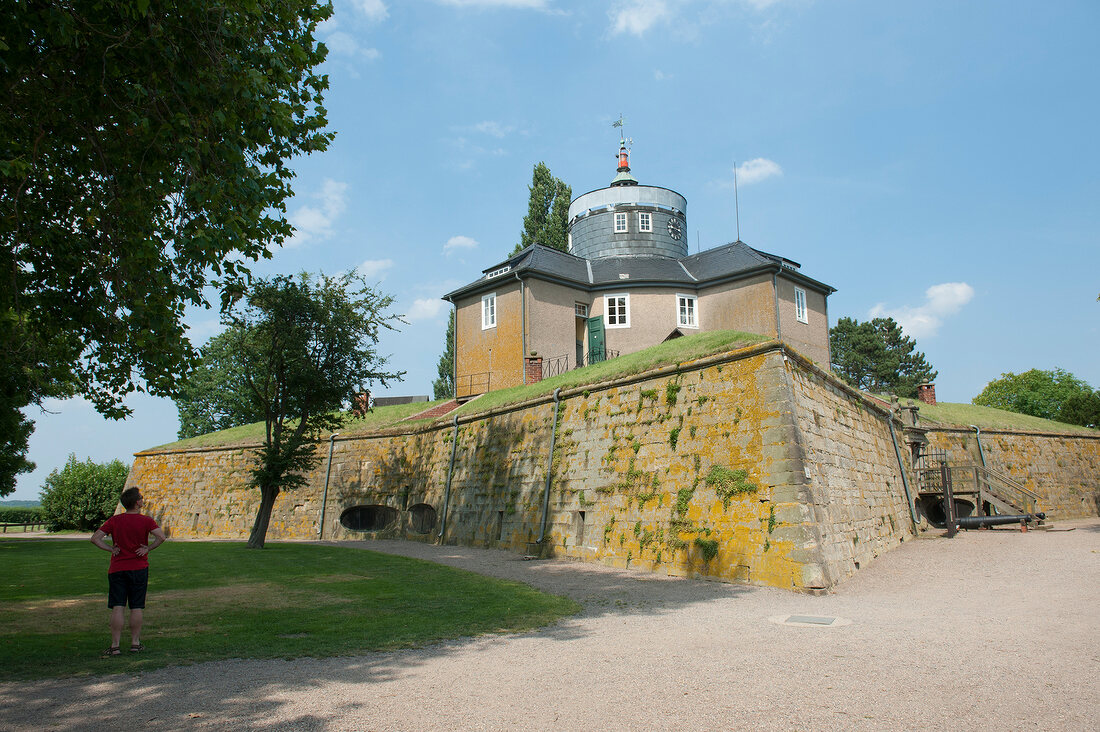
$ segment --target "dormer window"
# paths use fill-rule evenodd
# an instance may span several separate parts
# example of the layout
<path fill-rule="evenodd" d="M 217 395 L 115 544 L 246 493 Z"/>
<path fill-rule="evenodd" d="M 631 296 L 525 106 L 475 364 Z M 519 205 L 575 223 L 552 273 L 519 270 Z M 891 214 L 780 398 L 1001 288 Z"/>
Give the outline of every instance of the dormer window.
<path fill-rule="evenodd" d="M 624 212 L 618 212 L 614 214 L 614 233 L 626 233 L 628 230 L 627 226 L 628 214 Z"/>
<path fill-rule="evenodd" d="M 490 279 L 504 274 L 510 271 L 511 267 L 507 265 L 490 272 L 486 275 L 486 279 Z"/>
<path fill-rule="evenodd" d="M 652 218 L 650 213 L 646 212 L 641 212 L 638 214 L 639 226 L 639 232 L 652 232 Z"/>

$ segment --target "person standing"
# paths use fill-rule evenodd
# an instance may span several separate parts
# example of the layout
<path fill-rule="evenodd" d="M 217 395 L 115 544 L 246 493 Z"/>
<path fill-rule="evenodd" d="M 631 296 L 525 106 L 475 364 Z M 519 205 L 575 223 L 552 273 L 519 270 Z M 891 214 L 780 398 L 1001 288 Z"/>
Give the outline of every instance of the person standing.
<path fill-rule="evenodd" d="M 153 518 L 141 513 L 143 499 L 138 488 L 132 486 L 121 493 L 120 502 L 126 512 L 111 517 L 92 535 L 91 542 L 97 547 L 112 554 L 108 574 L 108 607 L 110 611 L 111 646 L 101 655 L 108 657 L 121 655 L 120 643 L 124 622 L 124 609 L 128 604 L 130 611 L 131 653 L 146 650 L 140 641 L 148 581 L 148 553 L 166 541 L 166 535 Z M 107 536 L 111 537 L 112 543 L 104 541 Z M 154 541 L 148 542 L 151 534 Z"/>

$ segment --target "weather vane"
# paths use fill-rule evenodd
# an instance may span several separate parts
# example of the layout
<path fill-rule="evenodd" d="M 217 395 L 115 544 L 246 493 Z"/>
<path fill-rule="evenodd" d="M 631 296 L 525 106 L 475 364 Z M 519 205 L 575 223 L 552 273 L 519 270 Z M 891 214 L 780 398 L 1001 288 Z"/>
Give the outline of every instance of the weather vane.
<path fill-rule="evenodd" d="M 620 128 L 620 137 L 621 147 L 625 148 L 633 145 L 633 139 L 625 137 L 624 119 L 621 113 L 619 119 L 612 123 L 612 128 Z"/>

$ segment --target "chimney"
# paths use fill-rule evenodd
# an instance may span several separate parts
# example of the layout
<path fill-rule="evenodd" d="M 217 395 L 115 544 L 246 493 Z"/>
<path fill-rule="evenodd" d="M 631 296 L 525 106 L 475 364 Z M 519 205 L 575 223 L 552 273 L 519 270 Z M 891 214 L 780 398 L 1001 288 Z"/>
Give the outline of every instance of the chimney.
<path fill-rule="evenodd" d="M 923 402 L 930 405 L 935 405 L 937 402 L 936 398 L 935 385 L 932 383 L 925 383 L 918 385 L 918 398 Z"/>

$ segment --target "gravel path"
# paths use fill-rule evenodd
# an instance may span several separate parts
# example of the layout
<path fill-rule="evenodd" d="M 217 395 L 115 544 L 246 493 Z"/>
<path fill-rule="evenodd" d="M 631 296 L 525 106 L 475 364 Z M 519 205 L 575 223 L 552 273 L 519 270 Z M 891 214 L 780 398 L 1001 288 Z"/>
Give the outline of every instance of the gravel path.
<path fill-rule="evenodd" d="M 565 561 L 523 561 L 516 555 L 497 551 L 396 542 L 369 542 L 359 546 L 426 559 L 523 582 L 580 600 L 585 612 L 542 631 L 455 641 L 417 650 L 320 660 L 223 662 L 93 679 L 0 684 L 0 730 L 156 728 L 163 730 L 645 730 L 716 728 L 782 730 L 1039 729 L 1096 730 L 1100 724 L 1100 520 L 1061 523 L 1052 531 L 995 530 L 913 541 L 879 558 L 831 594 L 814 597 L 778 590 L 663 577 Z M 850 623 L 824 627 L 783 625 L 774 621 L 792 614 L 835 617 Z"/>

